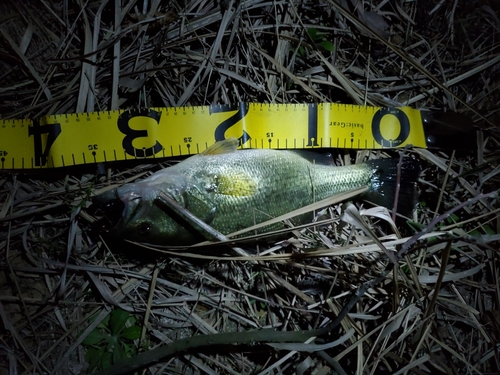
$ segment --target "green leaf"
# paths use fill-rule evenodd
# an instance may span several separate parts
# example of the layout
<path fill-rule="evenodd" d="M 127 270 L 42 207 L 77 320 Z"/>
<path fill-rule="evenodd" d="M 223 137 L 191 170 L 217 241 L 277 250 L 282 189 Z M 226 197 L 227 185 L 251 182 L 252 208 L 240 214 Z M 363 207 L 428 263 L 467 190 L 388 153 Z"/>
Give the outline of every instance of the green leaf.
<path fill-rule="evenodd" d="M 425 225 L 414 221 L 408 220 L 407 223 L 415 232 L 418 232 L 424 228 L 425 228 Z"/>
<path fill-rule="evenodd" d="M 138 325 L 134 325 L 124 329 L 120 334 L 120 337 L 131 340 L 135 340 L 139 338 L 141 333 L 141 327 L 137 326 Z"/>
<path fill-rule="evenodd" d="M 482 234 L 476 229 L 470 231 L 467 233 L 471 236 L 479 236 Z"/>
<path fill-rule="evenodd" d="M 446 220 L 449 224 L 453 224 L 459 221 L 461 219 L 455 214 L 451 214 Z"/>
<path fill-rule="evenodd" d="M 104 352 L 101 358 L 101 363 L 102 369 L 106 369 L 112 366 L 112 353 L 108 352 Z"/>
<path fill-rule="evenodd" d="M 101 322 L 97 327 L 98 328 L 104 329 L 108 330 L 108 326 L 110 318 L 110 317 L 109 313 Z"/>
<path fill-rule="evenodd" d="M 109 336 L 98 329 L 94 329 L 82 342 L 83 345 L 87 345 L 88 346 L 97 344 L 100 342 L 109 338 Z"/>
<path fill-rule="evenodd" d="M 130 316 L 130 313 L 126 311 L 119 309 L 113 311 L 109 314 L 111 315 L 109 325 L 112 334 L 115 335 L 119 334 L 125 327 L 125 324 Z"/>
<path fill-rule="evenodd" d="M 126 359 L 128 358 L 125 351 L 122 347 L 123 346 L 119 344 L 115 346 L 113 352 L 112 351 L 113 359 L 113 363 L 118 363 L 122 362 Z"/>
<path fill-rule="evenodd" d="M 125 343 L 123 343 L 124 349 L 126 353 L 127 357 L 131 357 L 137 354 L 137 350 L 135 346 L 133 345 L 129 345 Z"/>
<path fill-rule="evenodd" d="M 319 44 L 323 49 L 327 51 L 332 52 L 334 51 L 334 44 L 329 41 L 323 41 L 319 43 Z"/>
<path fill-rule="evenodd" d="M 307 29 L 307 32 L 310 37 L 313 41 L 316 41 L 317 36 L 318 32 L 319 31 L 315 28 L 311 28 Z"/>
<path fill-rule="evenodd" d="M 102 358 L 105 352 L 105 348 L 103 347 L 95 348 L 91 347 L 86 350 L 85 358 L 88 363 L 89 363 L 89 367 L 87 371 L 88 373 L 92 372 L 95 368 L 100 368 L 102 364 Z"/>
<path fill-rule="evenodd" d="M 486 234 L 491 235 L 492 235 L 496 234 L 495 230 L 494 230 L 488 225 L 483 225 L 482 227 Z"/>

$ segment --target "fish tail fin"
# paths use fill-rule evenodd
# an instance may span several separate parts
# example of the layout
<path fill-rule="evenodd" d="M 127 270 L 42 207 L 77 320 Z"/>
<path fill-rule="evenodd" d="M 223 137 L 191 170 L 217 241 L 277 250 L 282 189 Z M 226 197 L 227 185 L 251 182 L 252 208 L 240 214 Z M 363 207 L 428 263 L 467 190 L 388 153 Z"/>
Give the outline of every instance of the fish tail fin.
<path fill-rule="evenodd" d="M 420 167 L 417 160 L 409 157 L 403 159 L 399 169 L 399 158 L 393 158 L 373 160 L 367 161 L 367 165 L 372 169 L 372 175 L 370 188 L 363 196 L 364 199 L 392 210 L 395 204 L 395 196 L 399 189 L 397 204 L 397 212 L 402 215 L 409 217 L 415 208 L 418 196 L 416 184 L 420 171 Z"/>

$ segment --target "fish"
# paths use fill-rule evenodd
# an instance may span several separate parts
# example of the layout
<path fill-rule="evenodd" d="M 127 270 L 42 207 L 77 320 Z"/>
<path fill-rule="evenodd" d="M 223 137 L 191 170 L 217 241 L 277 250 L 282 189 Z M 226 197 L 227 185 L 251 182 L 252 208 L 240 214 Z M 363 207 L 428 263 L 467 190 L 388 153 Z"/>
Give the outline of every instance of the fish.
<path fill-rule="evenodd" d="M 128 183 L 93 197 L 93 204 L 97 205 L 111 224 L 110 235 L 136 242 L 160 245 L 190 245 L 201 241 L 198 235 L 175 215 L 169 214 L 153 202 L 162 192 L 223 235 L 232 233 L 279 216 L 339 193 L 363 187 L 368 187 L 362 198 L 382 206 L 393 208 L 396 189 L 399 183 L 398 211 L 409 215 L 416 205 L 416 183 L 419 173 L 418 160 L 406 157 L 398 170 L 399 157 L 374 160 L 348 166 L 334 166 L 331 159 L 325 160 L 324 155 L 303 151 L 264 149 L 247 149 L 237 150 L 239 143 L 237 139 L 231 138 L 213 144 L 201 153 L 190 157 L 172 166 L 165 168 L 138 182 Z M 296 217 L 298 223 L 304 223 L 313 219 L 312 214 Z M 274 227 L 259 230 L 264 231 L 278 228 Z"/>

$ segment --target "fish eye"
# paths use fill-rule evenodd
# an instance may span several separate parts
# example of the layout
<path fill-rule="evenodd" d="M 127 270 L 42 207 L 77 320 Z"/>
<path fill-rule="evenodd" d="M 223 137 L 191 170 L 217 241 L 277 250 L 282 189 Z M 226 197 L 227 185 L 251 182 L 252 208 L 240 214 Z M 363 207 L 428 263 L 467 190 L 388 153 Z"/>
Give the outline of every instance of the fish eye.
<path fill-rule="evenodd" d="M 140 224 L 138 229 L 140 234 L 143 235 L 147 234 L 151 229 L 152 227 L 151 223 L 148 222 L 144 222 Z"/>

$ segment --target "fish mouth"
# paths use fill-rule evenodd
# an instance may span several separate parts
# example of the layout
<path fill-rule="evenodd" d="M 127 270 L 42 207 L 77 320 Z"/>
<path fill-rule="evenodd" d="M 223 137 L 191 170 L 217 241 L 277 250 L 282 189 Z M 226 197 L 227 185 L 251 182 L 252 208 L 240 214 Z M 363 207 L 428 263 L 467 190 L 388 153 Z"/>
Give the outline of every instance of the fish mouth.
<path fill-rule="evenodd" d="M 92 198 L 92 213 L 101 217 L 96 224 L 97 228 L 102 232 L 113 233 L 118 232 L 125 226 L 127 221 L 131 219 L 138 211 L 142 197 L 138 195 L 132 195 L 125 197 L 121 195 L 117 188 L 96 196 Z"/>

